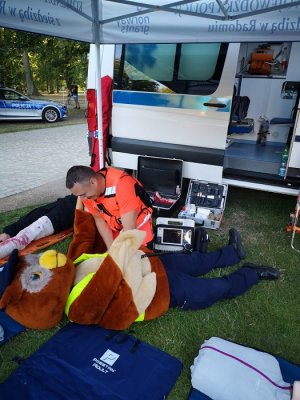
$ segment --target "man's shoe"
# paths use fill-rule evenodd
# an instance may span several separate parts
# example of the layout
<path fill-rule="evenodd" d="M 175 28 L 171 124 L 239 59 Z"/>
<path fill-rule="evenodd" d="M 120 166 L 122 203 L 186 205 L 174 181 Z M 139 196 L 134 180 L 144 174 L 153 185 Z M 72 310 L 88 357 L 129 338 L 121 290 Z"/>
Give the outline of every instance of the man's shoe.
<path fill-rule="evenodd" d="M 239 233 L 235 228 L 231 228 L 229 231 L 229 240 L 228 245 L 233 245 L 240 259 L 244 259 L 245 257 L 245 250 Z"/>
<path fill-rule="evenodd" d="M 280 276 L 280 272 L 276 269 L 274 267 L 266 266 L 258 266 L 254 264 L 248 263 L 247 263 L 242 266 L 244 267 L 254 269 L 257 273 L 260 280 L 275 280 L 279 278 Z"/>

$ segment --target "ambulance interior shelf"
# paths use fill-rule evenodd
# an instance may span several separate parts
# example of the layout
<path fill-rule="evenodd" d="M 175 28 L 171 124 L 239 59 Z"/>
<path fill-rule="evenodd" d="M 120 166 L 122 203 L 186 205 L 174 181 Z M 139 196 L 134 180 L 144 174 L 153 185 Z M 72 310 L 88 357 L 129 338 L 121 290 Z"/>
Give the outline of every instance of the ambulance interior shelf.
<path fill-rule="evenodd" d="M 288 66 L 291 43 L 283 42 L 277 42 L 275 43 L 248 43 L 241 46 L 241 62 L 239 74 L 241 74 L 245 77 L 254 77 L 285 78 Z"/>

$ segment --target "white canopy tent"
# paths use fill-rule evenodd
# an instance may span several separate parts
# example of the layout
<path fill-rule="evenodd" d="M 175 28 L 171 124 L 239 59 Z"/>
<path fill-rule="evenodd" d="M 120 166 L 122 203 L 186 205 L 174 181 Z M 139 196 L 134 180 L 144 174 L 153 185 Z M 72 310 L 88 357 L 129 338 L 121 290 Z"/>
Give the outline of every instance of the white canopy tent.
<path fill-rule="evenodd" d="M 100 44 L 111 43 L 155 43 L 194 42 L 247 42 L 270 41 L 300 41 L 300 1 L 290 0 L 186 0 L 171 2 L 167 0 L 154 0 L 150 2 L 123 0 L 0 0 L 0 26 L 8 28 L 92 43 L 96 44 L 97 52 L 98 94 L 97 99 L 99 111 L 101 107 L 100 62 Z M 102 144 L 102 115 L 98 112 L 98 121 L 100 152 L 100 157 L 103 163 Z"/>
<path fill-rule="evenodd" d="M 4 27 L 22 30 L 92 43 L 141 43 L 150 42 L 154 43 L 165 42 L 196 42 L 271 41 L 278 40 L 287 41 L 300 40 L 300 1 L 292 0 L 183 0 L 170 3 L 169 0 L 152 0 L 148 2 L 123 0 L 0 0 L 0 25 Z"/>

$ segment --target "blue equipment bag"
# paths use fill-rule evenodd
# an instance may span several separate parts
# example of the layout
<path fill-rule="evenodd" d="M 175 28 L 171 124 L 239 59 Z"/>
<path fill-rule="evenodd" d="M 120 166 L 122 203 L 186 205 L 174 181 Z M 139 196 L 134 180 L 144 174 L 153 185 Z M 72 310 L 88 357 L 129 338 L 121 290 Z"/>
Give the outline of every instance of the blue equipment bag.
<path fill-rule="evenodd" d="M 164 352 L 132 336 L 119 331 L 109 331 L 98 326 L 86 325 L 80 325 L 69 323 L 51 338 L 37 351 L 20 365 L 5 382 L 0 385 L 0 400 L 38 400 L 42 399 L 53 400 L 67 399 L 78 400 L 90 399 L 117 400 L 154 400 L 164 399 L 171 390 L 182 370 L 182 364 L 179 360 Z"/>
<path fill-rule="evenodd" d="M 11 338 L 19 333 L 23 332 L 26 328 L 21 324 L 20 324 L 12 318 L 2 310 L 0 310 L 0 345 L 4 344 L 7 341 Z"/>

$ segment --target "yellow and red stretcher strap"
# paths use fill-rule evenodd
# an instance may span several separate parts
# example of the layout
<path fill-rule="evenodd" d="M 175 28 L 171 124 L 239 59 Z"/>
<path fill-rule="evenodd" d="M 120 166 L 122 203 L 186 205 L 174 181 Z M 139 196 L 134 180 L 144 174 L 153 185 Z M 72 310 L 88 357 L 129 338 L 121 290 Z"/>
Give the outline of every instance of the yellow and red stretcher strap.
<path fill-rule="evenodd" d="M 50 235 L 37 240 L 32 241 L 27 247 L 22 250 L 19 250 L 19 255 L 23 256 L 40 250 L 55 244 L 65 239 L 73 234 L 73 228 L 69 228 L 67 229 L 62 231 L 56 234 Z M 0 259 L 0 265 L 1 265 L 7 261 L 9 256 L 7 256 Z"/>

